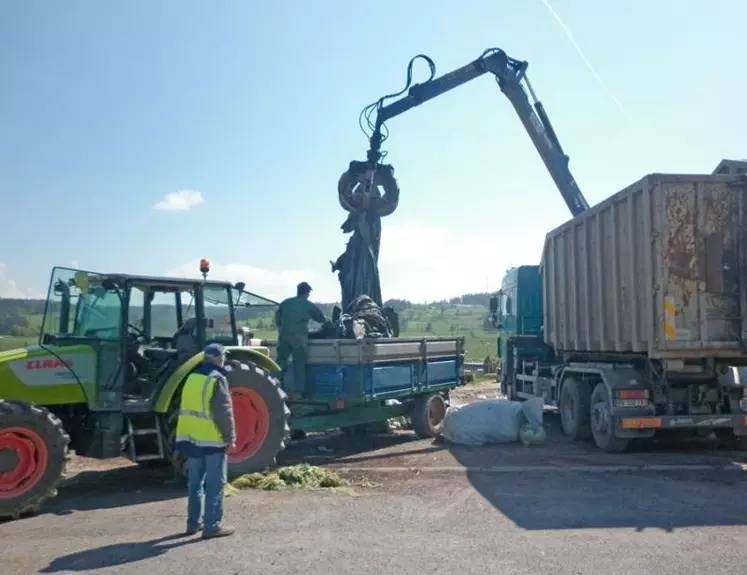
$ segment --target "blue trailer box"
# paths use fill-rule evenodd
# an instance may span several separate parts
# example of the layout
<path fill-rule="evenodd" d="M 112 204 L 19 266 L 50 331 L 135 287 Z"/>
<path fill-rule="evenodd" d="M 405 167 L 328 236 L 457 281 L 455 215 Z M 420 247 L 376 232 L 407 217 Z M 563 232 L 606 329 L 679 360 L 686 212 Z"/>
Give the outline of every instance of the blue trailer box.
<path fill-rule="evenodd" d="M 428 390 L 455 387 L 463 383 L 464 348 L 463 338 L 435 338 L 390 339 L 334 340 L 321 339 L 309 341 L 306 376 L 316 382 L 316 396 L 318 400 L 353 399 L 364 399 L 377 400 L 423 393 Z M 291 397 L 300 395 L 303 387 L 296 384 L 291 364 L 283 375 L 283 388 Z M 275 346 L 270 342 L 264 342 L 269 347 L 271 357 L 275 356 Z"/>

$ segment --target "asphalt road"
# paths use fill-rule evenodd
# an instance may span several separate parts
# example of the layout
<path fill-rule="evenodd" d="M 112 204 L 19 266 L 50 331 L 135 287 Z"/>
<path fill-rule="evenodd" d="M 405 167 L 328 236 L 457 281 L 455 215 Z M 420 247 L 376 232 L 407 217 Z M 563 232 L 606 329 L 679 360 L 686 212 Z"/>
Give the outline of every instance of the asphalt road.
<path fill-rule="evenodd" d="M 747 510 L 744 471 L 611 472 L 515 472 L 463 474 L 418 470 L 409 472 L 375 474 L 380 486 L 354 488 L 352 492 L 243 492 L 226 500 L 227 518 L 238 530 L 232 538 L 208 541 L 178 536 L 184 521 L 184 500 L 181 491 L 166 486 L 93 496 L 61 494 L 45 514 L 0 525 L 3 575 L 24 575 L 33 573 L 186 574 L 282 573 L 329 574 L 431 573 L 572 574 L 625 573 L 744 574 Z"/>
<path fill-rule="evenodd" d="M 339 435 L 319 436 L 292 444 L 283 455 L 283 463 L 306 462 L 340 469 L 353 480 L 366 482 L 338 492 L 242 492 L 226 499 L 226 519 L 237 528 L 236 536 L 211 542 L 183 536 L 185 504 L 184 492 L 160 470 L 147 471 L 119 461 L 95 462 L 77 459 L 72 463 L 73 478 L 40 515 L 0 524 L 0 574 L 13 575 L 38 573 L 175 574 L 379 574 L 471 573 L 530 574 L 667 573 L 708 575 L 744 573 L 747 556 L 747 453 L 717 449 L 709 439 L 636 445 L 629 454 L 604 455 L 588 443 L 574 443 L 561 436 L 556 417 L 547 416 L 548 442 L 541 446 L 513 445 L 464 447 L 414 439 L 409 432 L 353 439 Z"/>

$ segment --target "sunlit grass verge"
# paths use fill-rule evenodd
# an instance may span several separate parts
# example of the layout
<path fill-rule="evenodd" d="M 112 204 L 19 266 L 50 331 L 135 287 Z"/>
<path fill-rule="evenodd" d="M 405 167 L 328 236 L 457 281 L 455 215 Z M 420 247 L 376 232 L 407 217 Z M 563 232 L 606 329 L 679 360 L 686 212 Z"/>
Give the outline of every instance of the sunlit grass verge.
<path fill-rule="evenodd" d="M 286 466 L 270 472 L 246 474 L 233 479 L 230 483 L 231 488 L 241 490 L 253 489 L 257 490 L 274 491 L 286 489 L 321 489 L 345 487 L 350 483 L 334 471 L 306 464 Z"/>

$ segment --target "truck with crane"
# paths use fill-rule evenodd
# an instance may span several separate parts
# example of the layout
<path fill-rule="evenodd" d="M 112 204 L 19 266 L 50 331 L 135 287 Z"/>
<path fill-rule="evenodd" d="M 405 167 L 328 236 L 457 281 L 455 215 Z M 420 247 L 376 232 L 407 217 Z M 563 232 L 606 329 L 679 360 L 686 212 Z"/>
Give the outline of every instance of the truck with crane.
<path fill-rule="evenodd" d="M 381 143 L 389 136 L 384 122 L 485 74 L 491 74 L 515 110 L 574 218 L 547 234 L 541 265 L 522 265 L 507 271 L 498 294 L 491 299 L 490 310 L 499 333 L 498 346 L 502 389 L 512 401 L 541 396 L 547 405 L 558 406 L 564 434 L 576 440 L 592 439 L 598 448 L 610 452 L 624 452 L 632 440 L 651 438 L 660 430 L 713 431 L 722 442 L 737 447 L 744 445 L 747 432 L 747 379 L 741 375 L 747 363 L 747 213 L 747 179 L 739 162 L 723 161 L 714 175 L 650 174 L 590 209 L 569 168 L 569 161 L 543 107 L 527 78 L 528 63 L 511 58 L 502 50 L 494 47 L 464 66 L 436 78 L 434 61 L 422 54 L 410 60 L 406 89 L 376 101 L 363 111 L 370 129 L 368 159 L 350 168 L 373 173 L 382 156 Z M 430 78 L 412 86 L 412 66 L 417 59 L 424 59 L 430 67 Z"/>

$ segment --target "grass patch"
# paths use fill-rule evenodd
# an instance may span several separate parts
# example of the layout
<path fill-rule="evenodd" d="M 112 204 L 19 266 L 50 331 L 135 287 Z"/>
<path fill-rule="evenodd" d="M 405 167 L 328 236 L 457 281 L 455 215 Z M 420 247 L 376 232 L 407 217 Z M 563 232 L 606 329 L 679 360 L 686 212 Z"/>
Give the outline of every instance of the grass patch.
<path fill-rule="evenodd" d="M 334 471 L 306 464 L 282 467 L 271 472 L 246 474 L 236 478 L 230 482 L 232 488 L 240 490 L 253 489 L 257 490 L 274 491 L 286 489 L 319 489 L 343 487 L 348 485 L 347 481 Z"/>

